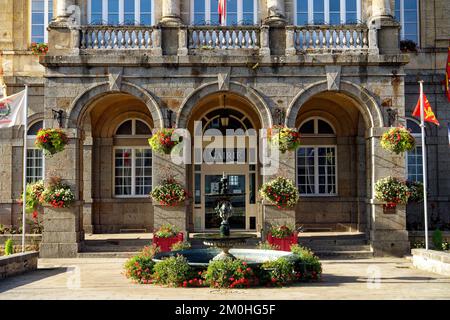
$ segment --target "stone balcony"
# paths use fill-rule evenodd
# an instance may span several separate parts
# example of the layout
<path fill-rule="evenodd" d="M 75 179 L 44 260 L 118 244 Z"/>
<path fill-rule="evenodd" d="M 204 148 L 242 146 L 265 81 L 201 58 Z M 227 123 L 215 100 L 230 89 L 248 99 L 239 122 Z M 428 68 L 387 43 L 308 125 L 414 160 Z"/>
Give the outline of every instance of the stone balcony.
<path fill-rule="evenodd" d="M 109 53 L 116 54 L 131 51 L 144 51 L 151 56 L 171 55 L 186 56 L 192 55 L 221 56 L 270 56 L 273 48 L 280 53 L 280 46 L 285 46 L 285 55 L 290 56 L 309 54 L 330 54 L 340 52 L 351 54 L 378 54 L 376 39 L 376 30 L 371 30 L 365 25 L 343 25 L 335 26 L 325 25 L 287 26 L 277 30 L 275 35 L 271 35 L 272 29 L 267 25 L 257 26 L 186 26 L 166 28 L 157 26 L 122 26 L 92 25 L 79 27 L 79 54 L 84 55 L 92 55 Z"/>

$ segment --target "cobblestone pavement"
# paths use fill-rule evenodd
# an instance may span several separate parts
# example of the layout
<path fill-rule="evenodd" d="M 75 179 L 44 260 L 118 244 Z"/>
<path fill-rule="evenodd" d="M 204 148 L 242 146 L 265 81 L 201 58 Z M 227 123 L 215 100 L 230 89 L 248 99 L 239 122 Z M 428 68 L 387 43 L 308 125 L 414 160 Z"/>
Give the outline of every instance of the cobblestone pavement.
<path fill-rule="evenodd" d="M 225 290 L 215 290 L 207 288 L 166 288 L 149 285 L 132 284 L 123 274 L 122 267 L 125 259 L 113 259 L 87 258 L 85 259 L 41 259 L 37 271 L 0 281 L 0 300 L 13 299 L 199 299 L 450 299 L 450 277 L 443 276 L 414 269 L 409 259 L 379 258 L 363 260 L 323 260 L 324 275 L 321 283 L 306 283 L 284 288 L 261 288 Z"/>

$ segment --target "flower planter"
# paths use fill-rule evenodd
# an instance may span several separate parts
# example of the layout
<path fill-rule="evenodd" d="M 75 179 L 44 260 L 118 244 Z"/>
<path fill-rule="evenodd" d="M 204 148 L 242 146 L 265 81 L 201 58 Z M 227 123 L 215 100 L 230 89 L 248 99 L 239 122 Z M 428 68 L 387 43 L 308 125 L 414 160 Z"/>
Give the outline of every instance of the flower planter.
<path fill-rule="evenodd" d="M 177 236 L 168 238 L 162 238 L 156 236 L 156 234 L 153 238 L 153 244 L 154 244 L 160 247 L 161 252 L 164 252 L 171 251 L 171 246 L 176 243 L 178 242 L 182 242 L 184 238 L 183 235 L 183 233 L 179 233 Z"/>
<path fill-rule="evenodd" d="M 290 249 L 291 245 L 296 244 L 298 243 L 297 234 L 297 232 L 294 232 L 291 236 L 283 238 L 278 238 L 272 237 L 271 233 L 269 233 L 267 237 L 267 242 L 268 240 L 269 244 L 277 246 L 279 249 L 277 250 L 286 251 L 290 251 Z"/>

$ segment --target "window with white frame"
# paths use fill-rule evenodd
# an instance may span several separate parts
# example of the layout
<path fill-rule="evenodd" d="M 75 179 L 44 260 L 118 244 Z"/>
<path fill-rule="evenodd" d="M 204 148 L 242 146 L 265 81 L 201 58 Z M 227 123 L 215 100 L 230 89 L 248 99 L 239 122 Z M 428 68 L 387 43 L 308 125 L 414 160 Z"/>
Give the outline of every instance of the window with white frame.
<path fill-rule="evenodd" d="M 146 196 L 151 191 L 152 183 L 152 154 L 151 149 L 147 147 L 135 146 L 114 147 L 114 195 L 121 197 Z M 143 121 L 136 119 L 130 119 L 119 125 L 115 135 L 116 139 L 125 138 L 132 138 L 147 137 L 152 134 L 150 127 Z"/>
<path fill-rule="evenodd" d="M 423 182 L 423 165 L 421 137 L 421 129 L 417 121 L 412 119 L 407 119 L 407 127 L 415 138 L 416 142 L 416 146 L 413 150 L 406 152 L 406 159 L 407 163 L 406 165 L 407 179 L 411 181 L 418 181 Z"/>
<path fill-rule="evenodd" d="M 336 145 L 311 145 L 309 146 L 301 146 L 297 151 L 297 184 L 300 194 L 307 195 L 333 196 L 337 194 L 337 172 Z M 313 118 L 305 121 L 301 124 L 299 131 L 302 136 L 313 138 L 331 137 L 335 136 L 335 132 L 331 124 L 325 120 L 320 118 Z"/>
<path fill-rule="evenodd" d="M 43 120 L 34 123 L 28 128 L 27 133 L 27 168 L 26 177 L 27 183 L 31 183 L 35 182 L 44 178 L 44 158 L 42 150 L 38 149 L 34 147 L 34 142 L 36 138 L 37 133 L 43 126 Z"/>
<path fill-rule="evenodd" d="M 319 24 L 329 24 L 333 25 L 346 24 L 353 24 L 361 22 L 361 0 L 294 0 L 294 13 L 295 11 L 294 22 L 296 25 Z"/>
<path fill-rule="evenodd" d="M 222 25 L 252 25 L 257 23 L 257 0 L 226 0 L 226 18 Z M 219 25 L 218 0 L 191 0 L 191 23 L 195 25 Z"/>
<path fill-rule="evenodd" d="M 411 40 L 418 44 L 419 44 L 419 27 L 418 16 L 419 18 L 418 9 L 418 0 L 395 0 L 395 17 L 401 25 L 401 36 L 402 40 Z"/>
<path fill-rule="evenodd" d="M 88 24 L 127 25 L 154 25 L 153 13 L 154 11 L 153 4 L 153 0 L 88 0 Z"/>
<path fill-rule="evenodd" d="M 53 0 L 31 0 L 31 22 L 30 24 L 31 28 L 30 32 L 31 36 L 31 42 L 40 43 L 46 43 L 48 40 L 48 34 L 47 27 L 49 23 L 53 17 Z"/>

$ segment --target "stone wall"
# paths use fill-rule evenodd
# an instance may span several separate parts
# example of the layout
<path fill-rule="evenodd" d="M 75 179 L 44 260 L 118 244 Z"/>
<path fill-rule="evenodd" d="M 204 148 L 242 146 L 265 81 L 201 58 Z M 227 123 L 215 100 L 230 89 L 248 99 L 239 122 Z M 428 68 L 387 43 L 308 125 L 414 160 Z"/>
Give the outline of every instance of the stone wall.
<path fill-rule="evenodd" d="M 24 253 L 19 253 L 7 256 L 0 256 L 0 280 L 9 277 L 13 276 L 27 272 L 37 270 L 38 257 L 39 253 L 37 252 L 28 252 Z"/>

